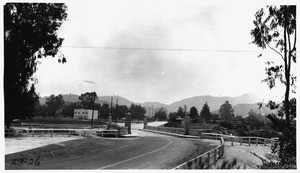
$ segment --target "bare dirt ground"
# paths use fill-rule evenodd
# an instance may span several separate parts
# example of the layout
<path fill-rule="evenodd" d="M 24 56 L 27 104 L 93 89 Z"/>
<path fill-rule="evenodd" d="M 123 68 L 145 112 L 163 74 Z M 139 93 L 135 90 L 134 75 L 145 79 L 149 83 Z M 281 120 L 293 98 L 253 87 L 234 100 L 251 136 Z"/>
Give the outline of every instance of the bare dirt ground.
<path fill-rule="evenodd" d="M 245 144 L 241 145 L 238 143 L 234 143 L 233 147 L 232 145 L 231 147 L 231 142 L 225 142 L 225 152 L 222 158 L 218 161 L 216 166 L 213 166 L 213 168 L 220 168 L 220 167 L 225 160 L 230 161 L 232 161 L 235 157 L 237 160 L 237 166 L 235 167 L 240 167 L 240 169 L 258 169 L 258 166 L 261 166 L 263 162 L 262 163 L 262 159 L 267 160 L 266 155 L 270 154 L 271 152 L 270 146 L 265 146 L 261 145 L 255 146 L 257 145 L 251 145 Z"/>

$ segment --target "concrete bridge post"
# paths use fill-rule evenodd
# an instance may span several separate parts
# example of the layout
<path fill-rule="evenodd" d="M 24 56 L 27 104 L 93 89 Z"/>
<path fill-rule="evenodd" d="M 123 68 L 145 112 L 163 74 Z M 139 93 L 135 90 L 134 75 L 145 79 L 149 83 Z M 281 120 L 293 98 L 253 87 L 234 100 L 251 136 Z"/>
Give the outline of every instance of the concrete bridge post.
<path fill-rule="evenodd" d="M 147 118 L 145 116 L 144 121 L 144 125 L 143 129 L 146 129 L 147 123 Z"/>
<path fill-rule="evenodd" d="M 184 124 L 184 135 L 188 135 L 189 134 L 190 124 L 190 118 L 188 115 L 183 118 Z"/>
<path fill-rule="evenodd" d="M 125 119 L 125 127 L 128 127 L 128 134 L 131 134 L 131 117 L 130 113 L 127 113 Z"/>

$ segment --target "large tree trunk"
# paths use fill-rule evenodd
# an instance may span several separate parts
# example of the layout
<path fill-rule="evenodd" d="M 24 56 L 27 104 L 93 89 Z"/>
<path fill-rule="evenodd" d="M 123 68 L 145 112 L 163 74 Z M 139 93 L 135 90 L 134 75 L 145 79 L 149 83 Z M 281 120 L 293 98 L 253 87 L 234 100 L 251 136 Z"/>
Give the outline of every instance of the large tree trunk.
<path fill-rule="evenodd" d="M 290 58 L 290 52 L 287 56 L 287 26 L 285 26 L 284 29 L 284 52 L 285 70 L 286 86 L 285 97 L 284 106 L 286 118 L 286 124 L 289 128 L 290 122 L 289 117 L 290 119 L 289 105 L 289 101 L 290 83 L 290 67 L 291 63 Z"/>

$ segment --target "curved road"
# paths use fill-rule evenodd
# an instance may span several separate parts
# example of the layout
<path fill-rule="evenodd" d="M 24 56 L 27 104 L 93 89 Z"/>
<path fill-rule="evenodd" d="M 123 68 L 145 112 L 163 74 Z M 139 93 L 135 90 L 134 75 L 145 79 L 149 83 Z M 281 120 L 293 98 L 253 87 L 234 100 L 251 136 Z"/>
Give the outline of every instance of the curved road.
<path fill-rule="evenodd" d="M 142 124 L 132 125 L 132 132 L 140 136 L 136 138 L 130 138 L 126 139 L 122 138 L 109 139 L 112 140 L 119 140 L 121 143 L 103 150 L 95 151 L 95 153 L 73 158 L 61 159 L 54 160 L 41 163 L 41 165 L 37 167 L 31 167 L 28 169 L 171 169 L 195 156 L 208 150 L 214 146 L 200 140 L 196 140 L 181 138 L 136 130 L 141 128 Z M 7 167 L 7 169 L 19 169 L 15 167 L 11 168 Z M 100 137 L 99 140 L 103 140 Z"/>

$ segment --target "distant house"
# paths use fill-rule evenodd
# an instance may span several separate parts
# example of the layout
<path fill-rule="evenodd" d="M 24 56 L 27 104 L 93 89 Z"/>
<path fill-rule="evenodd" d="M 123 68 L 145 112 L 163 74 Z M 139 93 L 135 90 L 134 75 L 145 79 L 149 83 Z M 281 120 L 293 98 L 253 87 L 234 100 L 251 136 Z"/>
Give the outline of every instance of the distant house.
<path fill-rule="evenodd" d="M 74 119 L 92 119 L 92 116 L 93 110 L 87 109 L 74 109 Z M 98 119 L 98 110 L 94 110 L 94 119 Z"/>

